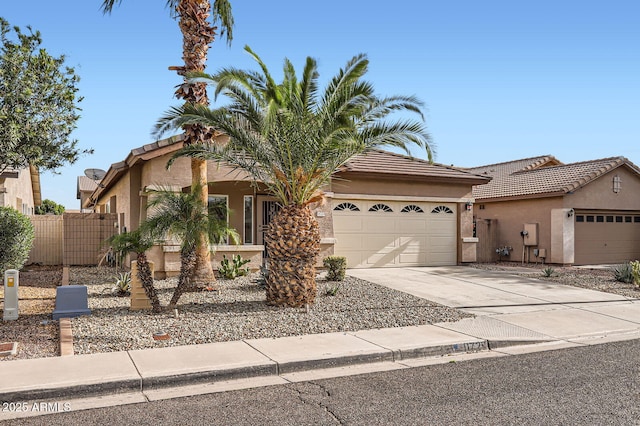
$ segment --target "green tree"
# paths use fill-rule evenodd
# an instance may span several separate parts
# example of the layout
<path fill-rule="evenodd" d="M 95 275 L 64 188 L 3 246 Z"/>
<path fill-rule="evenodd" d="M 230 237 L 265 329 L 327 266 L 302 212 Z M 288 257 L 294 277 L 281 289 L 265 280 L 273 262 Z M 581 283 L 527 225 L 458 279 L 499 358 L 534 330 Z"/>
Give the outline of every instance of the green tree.
<path fill-rule="evenodd" d="M 153 191 L 153 195 L 147 205 L 149 216 L 141 225 L 140 230 L 151 235 L 155 238 L 173 237 L 180 241 L 181 247 L 180 255 L 181 259 L 181 265 L 178 283 L 169 305 L 171 309 L 175 307 L 179 299 L 184 292 L 198 290 L 196 286 L 191 285 L 190 278 L 196 265 L 196 253 L 200 235 L 204 234 L 208 236 L 209 241 L 220 242 L 229 237 L 236 243 L 238 239 L 238 233 L 229 226 L 226 220 L 218 219 L 214 214 L 208 214 L 207 205 L 202 203 L 199 197 L 200 188 L 196 187 L 189 193 L 178 193 L 168 190 Z"/>
<path fill-rule="evenodd" d="M 44 215 L 48 214 L 61 215 L 65 212 L 65 207 L 49 199 L 45 199 L 40 206 L 36 206 L 35 211 L 35 215 Z"/>
<path fill-rule="evenodd" d="M 132 232 L 117 234 L 110 237 L 107 241 L 111 246 L 116 256 L 122 259 L 129 253 L 135 253 L 137 264 L 137 275 L 151 303 L 153 312 L 158 313 L 162 311 L 157 292 L 155 288 L 150 266 L 146 253 L 153 245 L 153 240 L 150 236 L 138 230 Z"/>
<path fill-rule="evenodd" d="M 27 260 L 34 240 L 34 228 L 29 218 L 10 207 L 0 207 L 0 275 L 7 269 L 21 269 Z"/>
<path fill-rule="evenodd" d="M 82 154 L 92 153 L 92 150 L 78 150 L 76 140 L 69 138 L 75 128 L 80 108 L 76 105 L 83 99 L 77 96 L 79 79 L 73 68 L 64 66 L 65 56 L 53 57 L 40 47 L 42 41 L 40 33 L 28 27 L 28 34 L 23 32 L 17 27 L 12 27 L 16 37 L 11 37 L 11 27 L 6 20 L 0 17 L 0 40 L 2 44 L 0 52 L 0 172 L 10 168 L 19 169 L 32 165 L 41 170 L 55 170 L 67 163 L 73 164 Z"/>
<path fill-rule="evenodd" d="M 209 46 L 215 39 L 218 23 L 220 27 L 220 34 L 225 37 L 230 45 L 233 37 L 232 33 L 234 22 L 229 0 L 166 0 L 166 6 L 175 12 L 183 38 L 183 52 L 184 66 L 169 67 L 183 76 L 192 72 L 204 72 Z M 209 245 L 205 234 L 200 234 L 198 243 L 193 280 L 201 285 L 205 285 L 216 280 L 211 265 Z M 206 84 L 185 79 L 176 92 L 176 97 L 190 103 L 202 105 L 208 105 L 208 99 L 206 89 Z M 191 159 L 192 182 L 192 188 L 200 188 L 199 196 L 203 204 L 207 204 L 208 194 L 207 166 L 205 160 L 195 158 Z M 213 134 L 210 129 L 195 124 L 185 126 L 185 145 L 193 144 L 206 143 L 212 139 Z M 104 13 L 111 13 L 115 5 L 120 4 L 123 0 L 103 0 L 102 9 Z"/>
<path fill-rule="evenodd" d="M 216 84 L 216 96 L 224 93 L 230 100 L 230 104 L 214 110 L 200 105 L 188 104 L 171 110 L 157 122 L 157 133 L 187 125 L 198 124 L 220 130 L 230 135 L 230 142 L 225 146 L 201 144 L 185 147 L 175 155 L 220 160 L 247 172 L 281 203 L 282 209 L 270 224 L 265 236 L 270 272 L 267 279 L 267 303 L 275 305 L 303 306 L 312 303 L 316 295 L 315 264 L 319 251 L 320 234 L 317 222 L 309 205 L 322 199 L 322 189 L 329 183 L 334 172 L 354 156 L 379 146 L 396 146 L 408 152 L 408 146 L 414 144 L 426 149 L 428 156 L 432 160 L 432 146 L 422 120 L 402 119 L 391 120 L 390 115 L 398 110 L 416 113 L 422 118 L 420 101 L 412 96 L 379 97 L 375 95 L 373 85 L 363 80 L 368 67 L 366 55 L 356 55 L 329 82 L 323 92 L 319 92 L 317 64 L 314 59 L 308 58 L 299 80 L 292 64 L 285 58 L 283 82 L 277 84 L 261 59 L 247 47 L 262 72 L 246 71 L 233 68 L 224 69 L 213 75 L 197 74 L 197 80 Z"/>

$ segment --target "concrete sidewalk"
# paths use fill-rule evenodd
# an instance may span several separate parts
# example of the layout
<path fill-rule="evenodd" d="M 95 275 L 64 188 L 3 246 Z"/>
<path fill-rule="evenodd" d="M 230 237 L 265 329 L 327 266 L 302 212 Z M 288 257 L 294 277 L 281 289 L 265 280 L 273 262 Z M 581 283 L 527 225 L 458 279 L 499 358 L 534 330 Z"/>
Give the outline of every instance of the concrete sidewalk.
<path fill-rule="evenodd" d="M 476 318 L 470 318 L 457 322 L 421 326 L 311 335 L 270 339 L 260 339 L 166 348 L 0 362 L 0 401 L 68 400 L 100 395 L 125 395 L 130 403 L 215 391 L 220 384 L 243 387 L 261 386 L 335 375 L 344 375 L 371 370 L 404 368 L 463 357 L 470 353 L 501 356 L 532 351 L 640 338 L 640 302 L 615 295 L 548 283 L 544 281 L 462 267 L 350 270 L 348 274 L 475 314 Z M 10 418 L 11 413 L 0 413 L 0 420 Z M 454 355 L 434 361 L 435 356 Z"/>

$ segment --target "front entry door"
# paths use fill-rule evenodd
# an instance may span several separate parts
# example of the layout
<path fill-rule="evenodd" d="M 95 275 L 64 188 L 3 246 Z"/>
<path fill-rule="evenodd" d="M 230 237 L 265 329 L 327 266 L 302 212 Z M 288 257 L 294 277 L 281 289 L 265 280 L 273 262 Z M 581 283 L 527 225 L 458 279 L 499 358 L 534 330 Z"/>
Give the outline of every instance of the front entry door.
<path fill-rule="evenodd" d="M 257 231 L 257 241 L 259 245 L 264 245 L 264 235 L 270 222 L 273 218 L 281 209 L 281 205 L 272 197 L 259 195 L 257 198 L 258 204 L 258 217 L 259 223 Z M 268 257 L 265 246 L 265 250 L 264 257 Z"/>

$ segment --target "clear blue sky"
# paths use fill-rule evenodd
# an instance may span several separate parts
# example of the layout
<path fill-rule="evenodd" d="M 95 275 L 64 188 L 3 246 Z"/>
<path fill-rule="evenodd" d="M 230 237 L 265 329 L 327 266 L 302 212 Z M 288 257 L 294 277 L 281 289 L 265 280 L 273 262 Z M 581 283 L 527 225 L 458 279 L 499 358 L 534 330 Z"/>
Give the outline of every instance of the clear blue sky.
<path fill-rule="evenodd" d="M 475 166 L 546 154 L 554 155 L 565 163 L 622 155 L 640 166 L 640 2 L 636 0 L 538 0 L 534 1 L 420 0 L 329 0 L 310 2 L 296 0 L 232 1 L 235 23 L 233 45 L 217 40 L 210 51 L 208 69 L 212 72 L 223 66 L 255 67 L 242 48 L 248 43 L 276 74 L 286 56 L 301 70 L 306 55 L 319 59 L 321 77 L 329 78 L 356 53 L 367 53 L 371 62 L 368 77 L 381 95 L 415 94 L 427 104 L 426 121 L 437 147 L 436 162 L 461 166 Z M 181 64 L 181 35 L 163 0 L 126 0 L 110 15 L 105 16 L 98 10 L 102 0 L 50 0 L 3 1 L 0 15 L 13 25 L 30 26 L 42 32 L 45 48 L 53 54 L 64 53 L 81 78 L 82 117 L 74 134 L 83 148 L 94 148 L 96 153 L 60 170 L 61 175 L 42 174 L 43 197 L 77 210 L 76 181 L 86 168 L 108 169 L 111 164 L 123 160 L 131 149 L 153 141 L 149 130 L 167 108 L 179 104 L 172 94 L 180 79 L 166 67 Z"/>

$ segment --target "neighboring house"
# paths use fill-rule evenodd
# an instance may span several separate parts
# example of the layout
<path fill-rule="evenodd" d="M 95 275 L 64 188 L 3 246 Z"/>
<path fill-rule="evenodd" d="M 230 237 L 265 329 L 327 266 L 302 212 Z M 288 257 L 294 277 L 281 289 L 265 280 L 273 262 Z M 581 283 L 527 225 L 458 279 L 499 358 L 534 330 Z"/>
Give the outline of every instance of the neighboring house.
<path fill-rule="evenodd" d="M 77 199 L 80 200 L 80 212 L 93 211 L 89 208 L 83 208 L 84 205 L 87 204 L 87 200 L 91 195 L 98 187 L 100 182 L 99 180 L 94 180 L 86 176 L 78 176 L 77 185 Z M 68 212 L 70 210 L 65 210 Z"/>
<path fill-rule="evenodd" d="M 475 261 L 476 240 L 473 236 L 472 186 L 486 183 L 491 179 L 457 169 L 383 151 L 374 151 L 364 156 L 360 156 L 341 168 L 326 191 L 326 203 L 313 207 L 321 230 L 321 258 L 330 254 L 347 256 L 349 267 L 376 267 L 450 265 Z M 135 230 L 146 217 L 146 204 L 154 189 L 163 187 L 178 191 L 189 189 L 191 182 L 190 159 L 178 158 L 170 169 L 166 169 L 167 160 L 183 145 L 182 137 L 173 137 L 132 150 L 124 161 L 111 165 L 100 185 L 83 204 L 83 208 L 93 207 L 96 212 L 119 213 L 121 229 Z M 241 246 L 217 246 L 216 260 L 223 254 L 240 253 L 251 260 L 254 267 L 261 265 L 263 249 L 263 230 L 278 209 L 278 205 L 259 185 L 256 189 L 245 174 L 226 165 L 210 162 L 208 166 L 209 196 L 210 205 L 227 205 L 231 212 L 227 221 L 240 232 Z M 162 247 L 154 247 L 149 254 L 158 275 L 175 274 L 179 268 L 178 247 L 168 242 Z"/>
<path fill-rule="evenodd" d="M 477 226 L 489 224 L 495 234 L 495 247 L 488 248 L 497 260 L 496 249 L 509 247 L 509 256 L 501 255 L 503 259 L 519 261 L 541 261 L 543 256 L 547 262 L 557 264 L 612 264 L 640 258 L 640 169 L 623 156 L 568 164 L 564 164 L 551 155 L 537 157 L 466 169 L 473 173 L 493 177 L 489 184 L 474 187 L 472 196 L 476 199 L 475 216 Z M 520 235 L 523 230 L 528 230 L 528 235 Z"/>
<path fill-rule="evenodd" d="M 39 172 L 36 167 L 31 166 L 20 170 L 8 169 L 0 174 L 0 206 L 8 206 L 13 208 L 26 215 L 33 215 L 35 212 L 35 207 L 40 206 L 42 201 L 41 196 L 40 177 Z"/>

